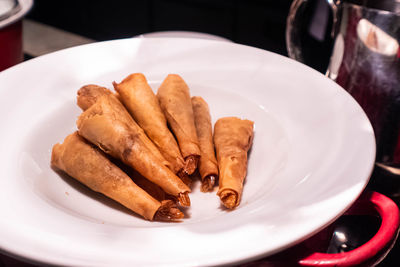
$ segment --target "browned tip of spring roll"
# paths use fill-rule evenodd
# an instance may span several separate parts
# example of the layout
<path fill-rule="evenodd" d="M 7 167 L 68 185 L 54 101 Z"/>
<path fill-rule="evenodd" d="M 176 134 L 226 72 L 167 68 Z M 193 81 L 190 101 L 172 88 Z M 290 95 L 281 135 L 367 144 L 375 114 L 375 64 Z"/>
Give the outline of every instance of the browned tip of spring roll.
<path fill-rule="evenodd" d="M 160 202 L 153 198 L 133 182 L 128 175 L 127 175 L 115 165 L 99 150 L 81 137 L 75 132 L 65 138 L 64 143 L 54 145 L 52 152 L 51 164 L 55 167 L 65 172 L 69 175 L 95 191 L 103 194 L 118 202 L 138 214 L 149 220 L 153 220 L 154 216 L 162 205 Z"/>
<path fill-rule="evenodd" d="M 190 188 L 192 184 L 192 180 L 183 168 L 182 170 L 177 173 L 177 176 Z"/>
<path fill-rule="evenodd" d="M 225 207 L 231 209 L 235 208 L 238 204 L 239 198 L 238 193 L 234 190 L 228 189 L 226 189 L 219 192 L 219 194 L 221 201 Z"/>
<path fill-rule="evenodd" d="M 208 175 L 203 178 L 202 177 L 201 191 L 204 192 L 208 192 L 213 191 L 213 189 L 217 179 L 217 176 L 212 175 Z"/>
<path fill-rule="evenodd" d="M 113 83 L 115 89 L 119 94 L 121 100 L 134 119 L 146 133 L 160 151 L 166 160 L 170 162 L 173 171 L 177 173 L 183 169 L 184 165 L 184 161 L 177 143 L 174 137 L 167 126 L 167 121 L 161 109 L 157 98 L 147 81 L 146 77 L 140 73 L 135 73 L 128 76 L 120 83 Z"/>
<path fill-rule="evenodd" d="M 99 85 L 89 84 L 91 85 L 86 85 L 80 88 L 77 93 L 77 103 L 79 107 L 83 110 L 87 109 L 95 103 L 100 96 L 107 95 L 111 95 L 112 93 L 110 90 L 104 87 L 98 86 Z"/>
<path fill-rule="evenodd" d="M 184 168 L 185 172 L 189 175 L 193 174 L 197 168 L 200 156 L 198 155 L 190 155 L 186 157 L 185 158 L 185 163 Z"/>
<path fill-rule="evenodd" d="M 168 167 L 163 164 L 159 158 L 154 155 L 142 137 L 142 129 L 139 127 L 134 127 L 121 118 L 120 111 L 114 99 L 106 96 L 98 99 L 96 103 L 80 115 L 77 122 L 77 126 L 80 134 L 92 143 L 95 144 L 105 152 L 127 164 L 133 168 L 145 177 L 162 188 L 167 193 L 177 197 L 180 193 L 190 192 L 190 190 Z"/>
<path fill-rule="evenodd" d="M 218 166 L 217 161 L 215 155 L 213 137 L 212 132 L 212 128 L 211 117 L 208 105 L 203 98 L 196 96 L 191 99 L 192 103 L 195 123 L 201 154 L 198 167 L 199 171 L 202 181 L 201 191 L 205 192 L 212 191 L 213 187 L 218 176 Z"/>
<path fill-rule="evenodd" d="M 190 203 L 190 199 L 188 195 L 188 192 L 183 192 L 185 193 L 179 193 L 178 198 L 177 196 L 178 202 L 181 204 L 179 205 L 185 206 L 187 207 L 191 205 Z"/>
<path fill-rule="evenodd" d="M 158 90 L 157 96 L 162 110 L 178 142 L 180 150 L 185 161 L 185 169 L 188 174 L 192 174 L 196 170 L 199 157 L 200 157 L 200 150 L 195 126 L 192 106 L 190 96 L 189 88 L 183 79 L 179 75 L 173 74 L 169 74 L 162 83 Z"/>
<path fill-rule="evenodd" d="M 223 205 L 229 209 L 233 209 L 239 205 L 243 188 L 243 184 L 247 170 L 247 153 L 252 144 L 253 136 L 253 122 L 248 120 L 244 120 L 234 117 L 225 117 L 227 118 L 222 118 L 217 121 L 214 128 L 214 140 L 219 168 L 219 189 L 217 194 L 220 198 Z"/>
<path fill-rule="evenodd" d="M 155 220 L 164 221 L 178 221 L 184 217 L 184 214 L 183 214 L 172 200 L 164 200 L 161 202 L 161 206 L 156 213 L 154 217 Z"/>

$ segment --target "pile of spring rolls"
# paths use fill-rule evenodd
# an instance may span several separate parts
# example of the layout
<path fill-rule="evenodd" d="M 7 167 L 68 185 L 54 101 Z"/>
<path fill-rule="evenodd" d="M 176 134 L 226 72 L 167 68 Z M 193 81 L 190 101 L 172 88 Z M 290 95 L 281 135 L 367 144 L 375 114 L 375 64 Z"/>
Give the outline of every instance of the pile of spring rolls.
<path fill-rule="evenodd" d="M 179 75 L 171 74 L 167 76 L 155 94 L 142 73 L 136 73 L 128 76 L 120 83 L 113 82 L 115 92 L 97 85 L 86 85 L 79 89 L 77 95 L 77 104 L 83 111 L 77 121 L 77 131 L 67 136 L 62 144 L 55 144 L 52 149 L 51 166 L 66 173 L 88 187 L 107 196 L 148 220 L 177 221 L 183 218 L 185 214 L 178 208 L 190 206 L 190 186 L 195 173 L 201 176 L 201 192 L 213 191 L 219 179 L 219 188 L 217 194 L 226 208 L 232 209 L 238 206 L 240 201 L 247 168 L 247 154 L 253 139 L 253 122 L 233 117 L 220 118 L 215 124 L 213 133 L 210 112 L 207 103 L 200 97 L 191 97 L 188 85 Z"/>

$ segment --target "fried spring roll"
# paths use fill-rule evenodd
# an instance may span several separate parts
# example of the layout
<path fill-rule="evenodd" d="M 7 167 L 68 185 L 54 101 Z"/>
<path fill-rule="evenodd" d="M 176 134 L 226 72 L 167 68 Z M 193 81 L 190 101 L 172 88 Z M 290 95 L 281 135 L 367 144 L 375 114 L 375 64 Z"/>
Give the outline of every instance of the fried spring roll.
<path fill-rule="evenodd" d="M 77 102 L 79 107 L 84 111 L 93 105 L 100 97 L 104 96 L 108 96 L 114 104 L 114 108 L 117 109 L 119 115 L 119 119 L 134 127 L 143 141 L 148 147 L 155 156 L 165 165 L 170 168 L 171 164 L 164 158 L 159 150 L 140 127 L 133 119 L 125 108 L 121 103 L 118 97 L 120 97 L 118 93 L 115 94 L 108 89 L 107 88 L 95 85 L 86 85 L 79 89 L 77 93 Z"/>
<path fill-rule="evenodd" d="M 201 154 L 198 167 L 199 171 L 202 181 L 201 191 L 205 192 L 212 191 L 213 187 L 218 176 L 218 166 L 217 161 L 215 155 L 213 138 L 212 131 L 211 117 L 208 105 L 203 98 L 196 96 L 191 98 L 194 116 L 195 123 Z"/>
<path fill-rule="evenodd" d="M 183 218 L 183 213 L 175 206 L 168 202 L 161 203 L 152 197 L 134 183 L 129 176 L 128 176 L 108 159 L 101 151 L 89 143 L 75 132 L 66 137 L 63 143 L 54 145 L 52 152 L 51 162 L 52 166 L 58 168 L 93 190 L 101 193 L 120 203 L 129 209 L 149 220 L 157 219 L 164 220 L 175 220 Z"/>
<path fill-rule="evenodd" d="M 137 172 L 132 169 L 128 172 L 127 172 L 134 182 L 144 190 L 150 195 L 159 201 L 162 201 L 167 199 L 166 194 L 162 189 L 162 188 L 152 182 L 141 175 Z"/>
<path fill-rule="evenodd" d="M 247 170 L 247 153 L 252 144 L 253 136 L 253 122 L 248 120 L 244 120 L 234 117 L 226 117 L 218 120 L 215 125 L 214 130 L 214 140 L 219 168 L 219 189 L 217 194 L 220 198 L 223 205 L 228 208 L 232 209 L 238 206 L 242 195 L 243 185 Z"/>
<path fill-rule="evenodd" d="M 178 198 L 181 205 L 186 206 L 190 206 L 190 200 L 188 194 L 191 190 L 180 179 L 153 154 L 141 136 L 143 130 L 139 127 L 135 127 L 120 118 L 126 116 L 122 114 L 121 103 L 114 98 L 106 96 L 102 96 L 88 109 L 79 116 L 77 123 L 79 134 L 91 142 L 96 145 L 106 153 L 120 160 L 133 168 L 146 178 L 153 182 L 162 188 L 165 192 Z"/>
<path fill-rule="evenodd" d="M 177 174 L 181 173 L 184 167 L 184 161 L 177 143 L 174 137 L 167 126 L 167 121 L 161 109 L 157 98 L 148 83 L 144 75 L 140 73 L 136 73 L 128 76 L 120 83 L 113 82 L 115 90 L 119 93 L 121 100 L 134 119 L 158 148 L 166 160 L 170 162 L 173 171 Z"/>
<path fill-rule="evenodd" d="M 100 96 L 107 95 L 112 95 L 113 93 L 108 89 L 107 88 L 92 84 L 90 84 L 82 87 L 78 90 L 77 95 L 77 103 L 79 107 L 83 110 L 87 109 L 95 103 Z"/>
<path fill-rule="evenodd" d="M 176 137 L 183 157 L 185 161 L 185 169 L 186 173 L 191 174 L 196 170 L 199 158 L 200 158 L 200 150 L 195 126 L 194 122 L 193 111 L 190 96 L 189 88 L 185 82 L 179 75 L 173 74 L 169 74 L 162 83 L 158 90 L 157 96 L 162 110 L 172 130 Z"/>

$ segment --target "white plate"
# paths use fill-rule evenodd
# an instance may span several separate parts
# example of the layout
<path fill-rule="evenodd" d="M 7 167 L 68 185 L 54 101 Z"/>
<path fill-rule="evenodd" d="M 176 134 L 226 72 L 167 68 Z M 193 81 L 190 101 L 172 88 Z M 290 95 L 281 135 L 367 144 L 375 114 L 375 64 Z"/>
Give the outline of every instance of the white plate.
<path fill-rule="evenodd" d="M 193 39 L 161 38 L 157 39 L 128 39 L 91 44 L 61 51 L 31 60 L 0 73 L 1 171 L 0 189 L 0 248 L 8 252 L 34 261 L 63 265 L 139 266 L 144 265 L 212 265 L 246 261 L 275 253 L 308 237 L 341 215 L 355 200 L 365 187 L 372 169 L 375 153 L 374 135 L 370 123 L 362 110 L 346 92 L 332 81 L 308 67 L 281 56 L 258 49 L 224 42 Z M 238 116 L 255 121 L 255 137 L 249 160 L 248 173 L 241 204 L 236 210 L 229 212 L 221 208 L 216 193 L 200 193 L 198 184 L 191 195 L 192 205 L 186 212 L 190 216 L 181 223 L 148 222 L 100 195 L 91 192 L 73 180 L 55 173 L 49 166 L 52 145 L 63 140 L 65 136 L 75 130 L 75 121 L 80 112 L 75 102 L 77 89 L 86 84 L 93 83 L 111 87 L 111 81 L 119 81 L 132 72 L 143 72 L 155 90 L 168 73 L 179 73 L 190 86 L 192 95 L 201 95 L 208 101 L 214 121 L 221 116 Z"/>

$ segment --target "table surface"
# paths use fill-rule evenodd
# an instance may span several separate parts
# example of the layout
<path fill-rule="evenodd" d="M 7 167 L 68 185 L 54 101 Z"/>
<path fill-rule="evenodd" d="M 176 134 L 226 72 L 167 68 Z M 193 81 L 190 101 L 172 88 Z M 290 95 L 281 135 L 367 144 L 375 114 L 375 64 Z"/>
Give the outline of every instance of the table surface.
<path fill-rule="evenodd" d="M 24 45 L 25 60 L 62 49 L 79 45 L 95 42 L 95 40 L 64 31 L 26 18 L 23 22 L 24 32 L 23 39 Z M 395 266 L 400 265 L 400 241 L 397 241 L 391 251 L 383 261 L 378 266 L 382 267 Z M 0 267 L 4 266 L 6 267 L 23 266 L 27 267 L 34 266 L 33 264 L 24 262 L 9 256 L 0 253 Z M 277 262 L 268 258 L 267 258 L 260 261 L 252 262 L 243 265 L 246 266 L 258 266 L 262 263 L 263 266 L 281 266 L 282 262 Z M 400 204 L 400 197 L 389 196 L 385 189 L 375 183 L 371 182 L 368 186 L 369 189 L 377 191 L 391 197 L 396 202 L 399 207 Z M 281 255 L 290 257 L 291 248 L 280 253 Z M 373 181 L 381 178 L 378 174 L 374 173 L 371 179 Z"/>

